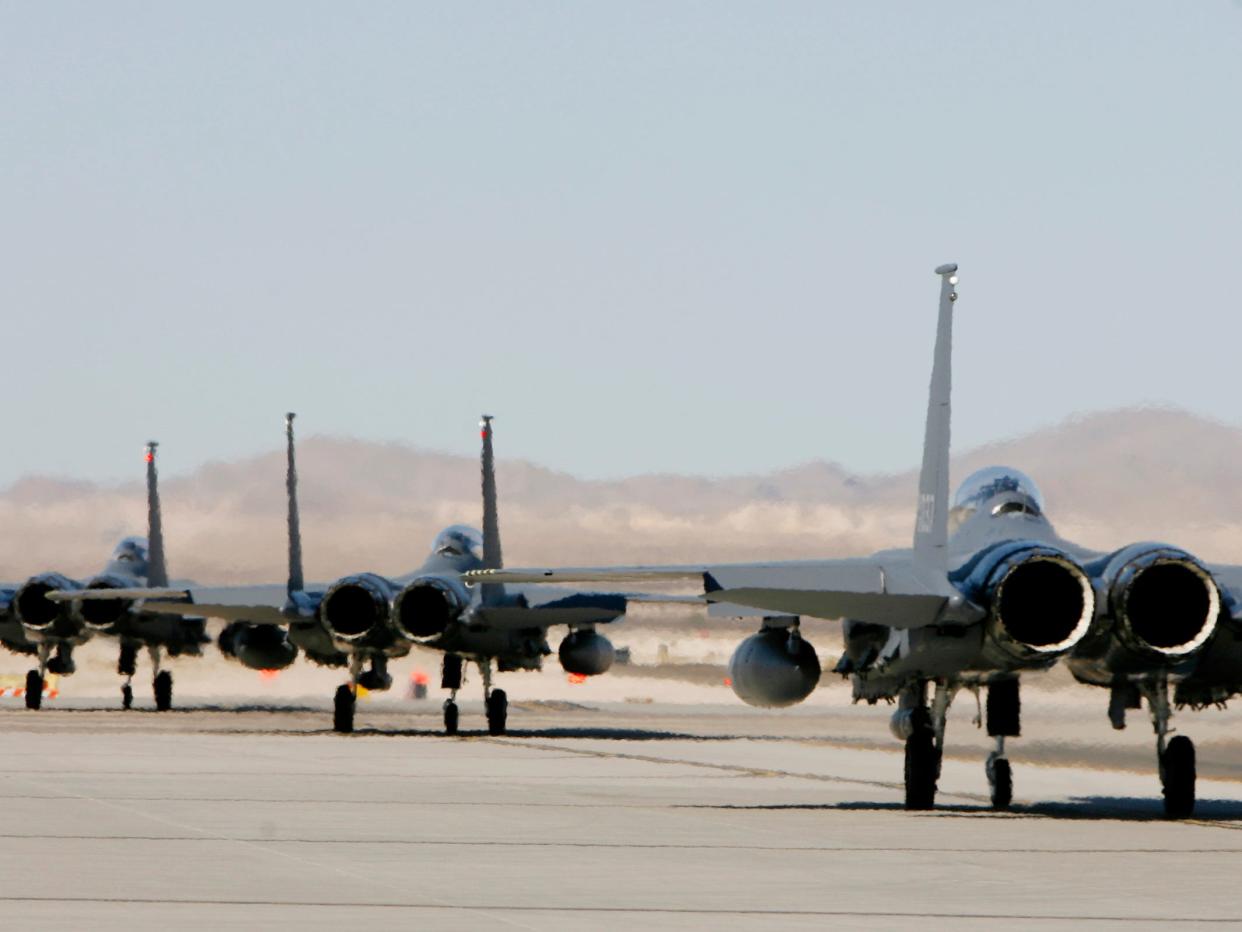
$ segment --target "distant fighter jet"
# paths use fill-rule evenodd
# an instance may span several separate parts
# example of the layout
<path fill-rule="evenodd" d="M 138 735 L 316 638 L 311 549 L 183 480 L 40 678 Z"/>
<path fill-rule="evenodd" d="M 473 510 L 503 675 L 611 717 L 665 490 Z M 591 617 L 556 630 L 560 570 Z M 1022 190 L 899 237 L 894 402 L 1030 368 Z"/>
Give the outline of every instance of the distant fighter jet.
<path fill-rule="evenodd" d="M 471 570 L 502 566 L 494 463 L 492 417 L 485 415 L 481 421 L 483 516 L 482 532 L 459 524 L 440 531 L 424 564 L 409 574 L 392 579 L 373 573 L 350 574 L 323 588 L 307 588 L 303 576 L 292 412 L 286 418 L 289 576 L 281 594 L 272 593 L 278 587 L 162 589 L 158 587 L 119 589 L 107 593 L 55 592 L 48 597 L 55 600 L 110 599 L 140 600 L 145 610 L 222 618 L 230 622 L 221 637 L 221 647 L 248 667 L 275 670 L 290 665 L 300 649 L 319 664 L 348 667 L 348 681 L 337 688 L 334 701 L 334 728 L 343 733 L 353 731 L 357 688 L 382 691 L 391 687 L 388 660 L 406 655 L 415 645 L 443 651 L 442 687 L 451 693 L 443 707 L 446 733 L 456 734 L 460 717 L 455 697 L 463 682 L 463 662 L 475 662 L 481 673 L 489 733 L 504 734 L 507 720 L 507 697 L 503 689 L 492 689 L 493 664 L 498 672 L 541 669 L 543 658 L 552 652 L 546 639 L 550 626 L 565 625 L 569 631 L 559 644 L 559 660 L 566 672 L 589 675 L 606 672 L 614 658 L 614 645 L 595 628 L 624 616 L 628 596 L 616 593 L 560 592 L 534 586 L 529 594 L 491 582 L 469 588 L 462 575 Z M 639 596 L 652 601 L 684 600 Z"/>
<path fill-rule="evenodd" d="M 1114 721 L 1145 695 L 1152 715 L 1167 813 L 1189 816 L 1194 804 L 1194 747 L 1184 735 L 1169 740 L 1169 677 L 1193 671 L 1193 660 L 1211 640 L 1223 602 L 1212 571 L 1186 552 L 1166 545 L 1140 544 L 1102 555 L 1061 539 L 1043 513 L 1043 500 L 1032 482 L 1017 470 L 992 466 L 965 480 L 950 509 L 948 490 L 950 423 L 952 313 L 956 299 L 957 265 L 937 268 L 942 283 L 913 549 L 881 552 L 867 558 L 785 563 L 474 571 L 466 579 L 513 582 L 641 582 L 701 579 L 711 613 L 763 615 L 763 628 L 740 645 L 729 664 L 733 688 L 749 704 L 776 706 L 798 703 L 814 690 L 821 672 L 815 652 L 800 635 L 800 616 L 844 620 L 845 650 L 836 671 L 852 677 L 855 700 L 897 700 L 891 728 L 905 743 L 905 796 L 907 809 L 933 806 L 944 743 L 947 710 L 957 690 L 987 688 L 986 727 L 996 743 L 986 767 L 994 807 L 1007 808 L 1012 798 L 1012 776 L 1004 740 L 1020 733 L 1019 676 L 1025 671 L 1046 669 L 1065 656 L 1078 679 L 1113 689 Z M 1242 634 L 1223 649 L 1221 663 L 1235 692 L 1242 677 Z M 1221 694 L 1222 686 L 1207 684 L 1186 700 Z"/>
<path fill-rule="evenodd" d="M 168 586 L 155 459 L 158 443 L 151 441 L 145 451 L 148 503 L 148 537 L 127 537 L 118 543 L 102 573 L 86 581 L 76 581 L 56 572 L 40 573 L 16 588 L 0 588 L 0 639 L 8 649 L 38 657 L 38 668 L 28 671 L 24 696 L 27 708 L 40 708 L 46 673 L 68 675 L 74 672 L 73 648 L 96 636 L 110 636 L 119 639 L 118 673 L 126 678 L 122 686 L 122 704 L 127 710 L 133 703 L 132 683 L 139 649 L 146 646 L 153 664 L 153 688 L 157 711 L 167 711 L 172 705 L 173 679 L 170 671 L 161 669 L 162 655 L 201 655 L 201 645 L 207 642 L 203 619 L 153 612 L 125 602 L 79 598 L 57 602 L 45 597 L 52 593 L 78 594 L 147 586 L 164 587 Z"/>

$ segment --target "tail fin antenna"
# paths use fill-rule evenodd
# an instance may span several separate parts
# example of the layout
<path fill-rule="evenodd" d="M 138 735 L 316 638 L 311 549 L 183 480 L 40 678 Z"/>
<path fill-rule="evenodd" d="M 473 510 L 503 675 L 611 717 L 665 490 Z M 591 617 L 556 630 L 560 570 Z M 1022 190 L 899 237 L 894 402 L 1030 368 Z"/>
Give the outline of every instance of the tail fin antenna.
<path fill-rule="evenodd" d="M 287 529 L 288 537 L 288 574 L 287 591 L 289 595 L 304 590 L 305 586 L 303 573 L 301 540 L 297 493 L 297 477 L 295 457 L 294 421 L 296 414 L 290 411 L 285 418 L 287 449 L 287 469 L 286 484 L 288 504 Z"/>
<path fill-rule="evenodd" d="M 158 441 L 148 441 L 145 452 L 148 508 L 148 553 L 147 586 L 154 588 L 163 588 L 168 586 L 168 580 L 162 531 L 162 524 L 158 486 L 158 476 L 155 461 Z"/>
<path fill-rule="evenodd" d="M 919 496 L 913 547 L 916 567 L 942 574 L 948 571 L 948 555 L 947 551 L 951 406 L 952 312 L 957 296 L 955 289 L 958 280 L 956 263 L 947 263 L 936 268 L 935 273 L 941 277 L 938 319 L 926 423 L 923 459 L 919 482 Z"/>

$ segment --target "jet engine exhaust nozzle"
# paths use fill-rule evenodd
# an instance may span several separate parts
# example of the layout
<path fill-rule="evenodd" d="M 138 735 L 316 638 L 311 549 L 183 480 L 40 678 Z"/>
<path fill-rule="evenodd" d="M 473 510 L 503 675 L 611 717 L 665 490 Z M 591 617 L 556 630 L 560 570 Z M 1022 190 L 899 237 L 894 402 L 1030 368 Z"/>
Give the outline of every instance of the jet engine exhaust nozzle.
<path fill-rule="evenodd" d="M 1087 634 L 1094 616 L 1094 592 L 1087 574 L 1069 559 L 1054 553 L 1036 553 L 1025 557 L 1007 568 L 996 587 L 992 603 L 994 631 L 998 639 L 1010 641 L 1028 654 L 1055 655 L 1068 651 Z"/>
<path fill-rule="evenodd" d="M 392 608 L 392 623 L 397 632 L 408 640 L 418 643 L 430 641 L 444 633 L 449 626 L 460 617 L 468 602 L 468 596 L 458 591 L 444 578 L 417 579 L 404 588 L 397 596 Z"/>
<path fill-rule="evenodd" d="M 134 600 L 116 599 L 82 599 L 74 604 L 74 611 L 85 626 L 95 631 L 106 631 L 112 628 L 128 614 L 134 604 Z M 133 585 L 132 581 L 104 576 L 91 580 L 85 587 L 89 590 L 103 590 L 125 588 Z"/>
<path fill-rule="evenodd" d="M 390 613 L 391 588 L 383 578 L 370 574 L 362 574 L 338 580 L 326 593 L 320 607 L 321 620 L 335 638 L 348 642 L 357 642 L 383 627 Z"/>
<path fill-rule="evenodd" d="M 1110 587 L 1110 596 L 1118 626 L 1118 638 L 1126 646 L 1143 654 L 1175 658 L 1185 657 L 1201 648 L 1213 634 L 1221 611 L 1221 594 L 1210 573 L 1188 554 L 1171 548 L 1152 548 L 1132 559 L 1113 576 Z"/>
<path fill-rule="evenodd" d="M 33 578 L 23 585 L 16 593 L 13 604 L 17 617 L 22 625 L 32 630 L 41 631 L 48 629 L 59 619 L 66 616 L 70 610 L 65 607 L 64 603 L 55 603 L 46 598 L 48 593 L 59 590 L 77 590 L 82 588 L 81 583 L 69 579 L 58 573 L 47 573 Z"/>
<path fill-rule="evenodd" d="M 800 634 L 796 628 L 767 627 L 741 642 L 729 661 L 728 670 L 732 688 L 736 695 L 749 705 L 763 707 L 785 707 L 801 702 L 817 687 L 821 673 L 821 667 L 814 648 Z"/>

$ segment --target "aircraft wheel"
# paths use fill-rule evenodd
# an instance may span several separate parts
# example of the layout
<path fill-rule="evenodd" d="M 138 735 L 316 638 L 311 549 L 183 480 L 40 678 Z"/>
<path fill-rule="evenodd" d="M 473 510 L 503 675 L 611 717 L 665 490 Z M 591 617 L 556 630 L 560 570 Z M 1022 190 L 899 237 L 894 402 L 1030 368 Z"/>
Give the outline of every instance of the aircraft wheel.
<path fill-rule="evenodd" d="M 928 725 L 917 726 L 905 742 L 905 809 L 910 810 L 927 810 L 933 808 L 937 786 L 940 756 L 935 746 L 934 735 Z"/>
<path fill-rule="evenodd" d="M 1189 737 L 1180 735 L 1172 738 L 1168 743 L 1161 762 L 1161 774 L 1165 814 L 1170 818 L 1186 818 L 1192 816 L 1195 806 L 1196 760 L 1194 744 Z"/>
<path fill-rule="evenodd" d="M 335 731 L 339 733 L 352 733 L 354 729 L 354 722 L 356 703 L 356 697 L 353 689 L 347 684 L 342 684 L 337 689 L 334 698 L 334 709 L 333 726 Z"/>
<path fill-rule="evenodd" d="M 38 670 L 29 670 L 26 677 L 25 698 L 26 709 L 40 709 L 43 693 L 44 681 Z"/>
<path fill-rule="evenodd" d="M 172 708 L 173 680 L 171 673 L 167 671 L 162 671 L 154 677 L 153 687 L 155 702 L 157 711 L 168 711 Z"/>
<path fill-rule="evenodd" d="M 452 699 L 445 701 L 444 710 L 444 725 L 446 734 L 451 736 L 458 734 L 459 711 L 456 703 Z"/>
<path fill-rule="evenodd" d="M 505 734 L 507 721 L 507 696 L 504 690 L 497 689 L 492 691 L 488 697 L 486 710 L 489 733 L 494 736 Z"/>
<path fill-rule="evenodd" d="M 990 763 L 989 770 L 989 778 L 991 786 L 991 803 L 993 809 L 1001 811 L 1008 809 L 1012 802 L 1013 789 L 1011 765 L 1006 758 L 997 758 Z"/>
<path fill-rule="evenodd" d="M 123 709 L 128 710 L 132 709 L 133 699 L 133 692 L 132 687 L 128 684 L 124 684 L 121 689 L 122 697 L 122 705 Z"/>

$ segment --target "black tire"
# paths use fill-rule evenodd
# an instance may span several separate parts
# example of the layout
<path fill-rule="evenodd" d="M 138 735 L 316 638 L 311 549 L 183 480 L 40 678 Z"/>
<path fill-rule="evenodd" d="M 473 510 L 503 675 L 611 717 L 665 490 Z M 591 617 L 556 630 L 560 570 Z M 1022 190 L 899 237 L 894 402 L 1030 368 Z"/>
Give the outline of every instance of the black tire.
<path fill-rule="evenodd" d="M 446 735 L 452 736 L 458 734 L 459 716 L 459 711 L 455 702 L 451 700 L 446 700 L 444 707 L 444 725 Z"/>
<path fill-rule="evenodd" d="M 1191 817 L 1195 807 L 1196 759 L 1194 744 L 1189 737 L 1178 735 L 1170 740 L 1163 755 L 1161 773 L 1165 815 L 1170 818 L 1178 819 Z"/>
<path fill-rule="evenodd" d="M 991 767 L 991 803 L 994 810 L 1003 811 L 1009 809 L 1012 802 L 1013 792 L 1012 773 L 1009 761 L 1003 757 L 993 761 Z"/>
<path fill-rule="evenodd" d="M 506 731 L 507 719 L 507 696 L 504 690 L 496 689 L 491 692 L 488 698 L 486 710 L 489 734 L 495 736 L 504 735 Z"/>
<path fill-rule="evenodd" d="M 333 727 L 336 732 L 344 734 L 352 733 L 354 729 L 356 698 L 353 688 L 348 684 L 342 684 L 337 689 L 334 698 L 334 704 Z"/>
<path fill-rule="evenodd" d="M 26 708 L 36 710 L 40 708 L 43 694 L 44 681 L 38 670 L 29 670 L 26 677 L 25 698 Z"/>
<path fill-rule="evenodd" d="M 133 700 L 133 692 L 132 687 L 128 684 L 124 684 L 121 689 L 122 697 L 122 706 L 124 710 L 129 710 L 132 708 Z"/>
<path fill-rule="evenodd" d="M 157 711 L 167 711 L 172 708 L 173 680 L 171 673 L 167 671 L 162 671 L 155 676 L 153 683 L 153 688 L 155 703 Z"/>
<path fill-rule="evenodd" d="M 910 810 L 930 810 L 934 805 L 939 767 L 939 753 L 935 746 L 934 736 L 929 729 L 917 728 L 906 741 L 905 754 L 905 809 Z"/>

